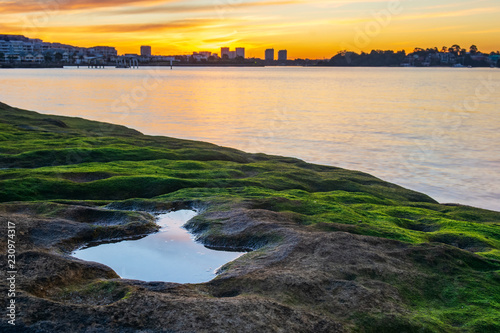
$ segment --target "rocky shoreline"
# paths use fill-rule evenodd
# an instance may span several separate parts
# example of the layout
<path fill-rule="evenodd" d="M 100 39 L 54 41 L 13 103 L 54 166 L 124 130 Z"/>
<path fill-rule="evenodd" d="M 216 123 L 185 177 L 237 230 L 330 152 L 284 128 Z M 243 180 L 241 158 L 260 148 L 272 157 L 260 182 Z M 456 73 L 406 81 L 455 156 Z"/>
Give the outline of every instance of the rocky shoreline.
<path fill-rule="evenodd" d="M 152 215 L 133 211 L 134 216 L 121 220 L 100 218 L 108 213 L 102 209 L 67 205 L 44 206 L 43 211 L 57 210 L 61 218 L 49 219 L 36 213 L 39 205 L 11 204 L 3 207 L 0 218 L 3 225 L 7 220 L 16 224 L 19 235 L 18 263 L 20 280 L 16 300 L 19 311 L 16 326 L 21 332 L 157 332 L 351 332 L 354 327 L 350 322 L 357 317 L 370 322 L 365 331 L 433 331 L 406 317 L 410 312 L 400 291 L 401 285 L 417 294 L 419 286 L 430 285 L 443 274 L 449 274 L 465 265 L 485 269 L 495 269 L 495 265 L 481 258 L 448 245 L 440 244 L 411 245 L 396 241 L 341 232 L 328 232 L 302 227 L 284 214 L 238 206 L 224 212 L 208 209 L 190 222 L 189 227 L 207 246 L 253 249 L 248 254 L 226 265 L 216 279 L 202 284 L 177 284 L 165 282 L 145 282 L 121 279 L 107 266 L 70 257 L 69 253 L 87 242 L 137 234 L 155 231 Z M 82 222 L 80 216 L 96 215 L 99 225 L 94 221 Z M 184 207 L 185 203 L 176 202 L 173 206 Z M 0 327 L 9 328 L 3 322 Z"/>
<path fill-rule="evenodd" d="M 495 332 L 500 326 L 500 262 L 495 256 L 498 250 L 500 213 L 461 206 L 440 205 L 428 197 L 358 172 L 310 164 L 294 159 L 241 152 L 204 143 L 146 136 L 125 128 L 100 124 L 100 133 L 91 132 L 96 123 L 72 118 L 47 116 L 0 105 L 0 124 L 5 148 L 0 153 L 0 197 L 1 249 L 8 249 L 8 225 L 15 225 L 17 279 L 15 284 L 16 332 L 432 332 Z M 199 284 L 183 284 L 120 279 L 108 266 L 72 258 L 71 252 L 85 244 L 146 235 L 159 229 L 152 213 L 196 207 L 201 213 L 185 225 L 207 247 L 252 250 L 223 267 L 215 280 Z M 4 269 L 0 292 L 6 296 L 10 287 Z M 14 329 L 4 314 L 0 322 L 0 330 Z M 0 260 L 7 263 L 7 251 L 1 250 Z M 79 152 L 79 160 L 61 158 Z M 52 148 L 49 165 L 47 148 Z"/>

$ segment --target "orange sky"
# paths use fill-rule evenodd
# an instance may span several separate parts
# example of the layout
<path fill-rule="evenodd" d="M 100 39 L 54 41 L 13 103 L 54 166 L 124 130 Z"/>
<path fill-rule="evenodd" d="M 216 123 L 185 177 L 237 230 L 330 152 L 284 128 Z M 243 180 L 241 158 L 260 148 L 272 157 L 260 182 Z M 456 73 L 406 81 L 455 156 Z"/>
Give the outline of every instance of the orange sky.
<path fill-rule="evenodd" d="M 500 0 L 443 0 L 438 2 L 434 0 L 328 0 L 187 0 L 34 0 L 22 1 L 0 0 L 0 34 L 21 34 L 51 42 L 60 42 L 78 46 L 108 45 L 117 47 L 119 53 L 139 53 L 139 45 L 152 45 L 154 54 L 189 54 L 193 51 L 205 51 L 219 52 L 221 46 L 236 47 L 245 47 L 247 56 L 263 57 L 265 48 L 287 49 L 289 58 L 329 58 L 344 49 L 358 52 L 376 49 L 390 49 L 411 51 L 415 47 L 441 47 L 456 44 L 468 49 L 473 43 L 483 51 L 495 51 L 500 49 L 500 28 L 497 23 L 500 16 Z"/>

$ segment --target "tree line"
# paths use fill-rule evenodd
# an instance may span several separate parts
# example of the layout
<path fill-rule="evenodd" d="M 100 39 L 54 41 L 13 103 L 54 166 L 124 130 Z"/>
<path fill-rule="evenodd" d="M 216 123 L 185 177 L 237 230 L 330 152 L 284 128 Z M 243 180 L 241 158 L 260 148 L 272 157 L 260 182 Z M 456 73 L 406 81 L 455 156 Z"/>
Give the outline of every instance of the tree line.
<path fill-rule="evenodd" d="M 471 45 L 469 50 L 462 48 L 456 43 L 450 47 L 443 46 L 440 50 L 437 47 L 424 49 L 417 47 L 412 52 L 407 54 L 405 50 L 398 51 L 388 50 L 373 50 L 369 53 L 362 52 L 358 53 L 346 50 L 340 51 L 329 60 L 319 62 L 318 66 L 399 66 L 403 65 L 414 66 L 461 66 L 484 67 L 496 66 L 500 67 L 499 51 L 487 53 L 482 53 L 476 45 Z"/>

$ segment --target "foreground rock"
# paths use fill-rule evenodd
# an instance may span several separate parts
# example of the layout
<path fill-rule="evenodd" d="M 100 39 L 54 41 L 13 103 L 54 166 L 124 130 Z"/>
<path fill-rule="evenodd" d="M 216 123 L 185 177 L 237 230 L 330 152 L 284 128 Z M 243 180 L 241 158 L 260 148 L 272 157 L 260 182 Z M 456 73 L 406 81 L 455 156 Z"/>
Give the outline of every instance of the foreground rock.
<path fill-rule="evenodd" d="M 103 218 L 108 213 L 100 209 L 70 205 L 58 205 L 60 214 L 68 218 L 46 219 L 36 213 L 37 209 L 25 204 L 4 205 L 0 220 L 3 226 L 8 221 L 15 223 L 18 236 L 17 264 L 19 268 L 16 295 L 17 316 L 16 327 L 21 332 L 317 332 L 351 332 L 354 328 L 374 332 L 398 332 L 429 331 L 422 323 L 411 320 L 410 297 L 419 295 L 422 285 L 429 289 L 441 274 L 454 274 L 467 270 L 494 270 L 495 266 L 481 258 L 450 246 L 439 244 L 411 245 L 395 241 L 340 232 L 326 232 L 301 226 L 284 214 L 241 206 L 222 212 L 208 210 L 190 222 L 189 227 L 198 234 L 200 240 L 214 247 L 253 248 L 251 252 L 224 267 L 223 271 L 215 280 L 202 284 L 184 285 L 165 282 L 145 282 L 120 279 L 111 269 L 103 265 L 74 259 L 67 254 L 86 242 L 102 238 L 103 230 L 110 229 L 126 238 L 130 226 L 143 230 L 155 230 L 147 213 L 122 214 L 122 221 L 114 219 L 112 225 Z M 101 224 L 79 221 L 82 211 L 89 215 L 102 216 Z M 7 285 L 2 278 L 2 292 L 6 293 Z M 3 330 L 11 326 L 2 319 Z M 451 262 L 450 258 L 460 258 L 460 263 Z"/>
<path fill-rule="evenodd" d="M 7 264 L 8 244 L 16 250 L 15 281 L 2 268 L 0 290 L 6 301 L 15 300 L 16 330 L 22 332 L 382 332 L 447 332 L 500 333 L 500 213 L 457 205 L 443 205 L 424 194 L 400 187 L 364 173 L 330 166 L 314 165 L 294 158 L 248 153 L 207 143 L 164 137 L 148 136 L 129 128 L 77 118 L 41 114 L 0 104 L 0 260 Z M 85 244 L 141 237 L 158 229 L 151 213 L 196 207 L 203 212 L 186 225 L 206 246 L 252 251 L 224 267 L 217 279 L 201 284 L 150 283 L 122 280 L 109 267 L 72 258 L 69 253 Z M 0 320 L 0 331 L 13 331 L 7 315 L 12 309 L 6 309 Z"/>

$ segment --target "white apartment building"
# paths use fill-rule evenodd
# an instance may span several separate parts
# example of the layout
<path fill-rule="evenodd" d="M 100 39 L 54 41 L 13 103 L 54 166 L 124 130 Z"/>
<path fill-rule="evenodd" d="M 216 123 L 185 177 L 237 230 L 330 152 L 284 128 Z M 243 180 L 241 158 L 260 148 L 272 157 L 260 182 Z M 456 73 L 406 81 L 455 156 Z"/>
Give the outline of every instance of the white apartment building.
<path fill-rule="evenodd" d="M 0 40 L 0 52 L 6 54 L 4 55 L 10 54 L 14 54 L 33 53 L 34 51 L 34 45 L 33 43 L 15 40 L 11 41 Z"/>

